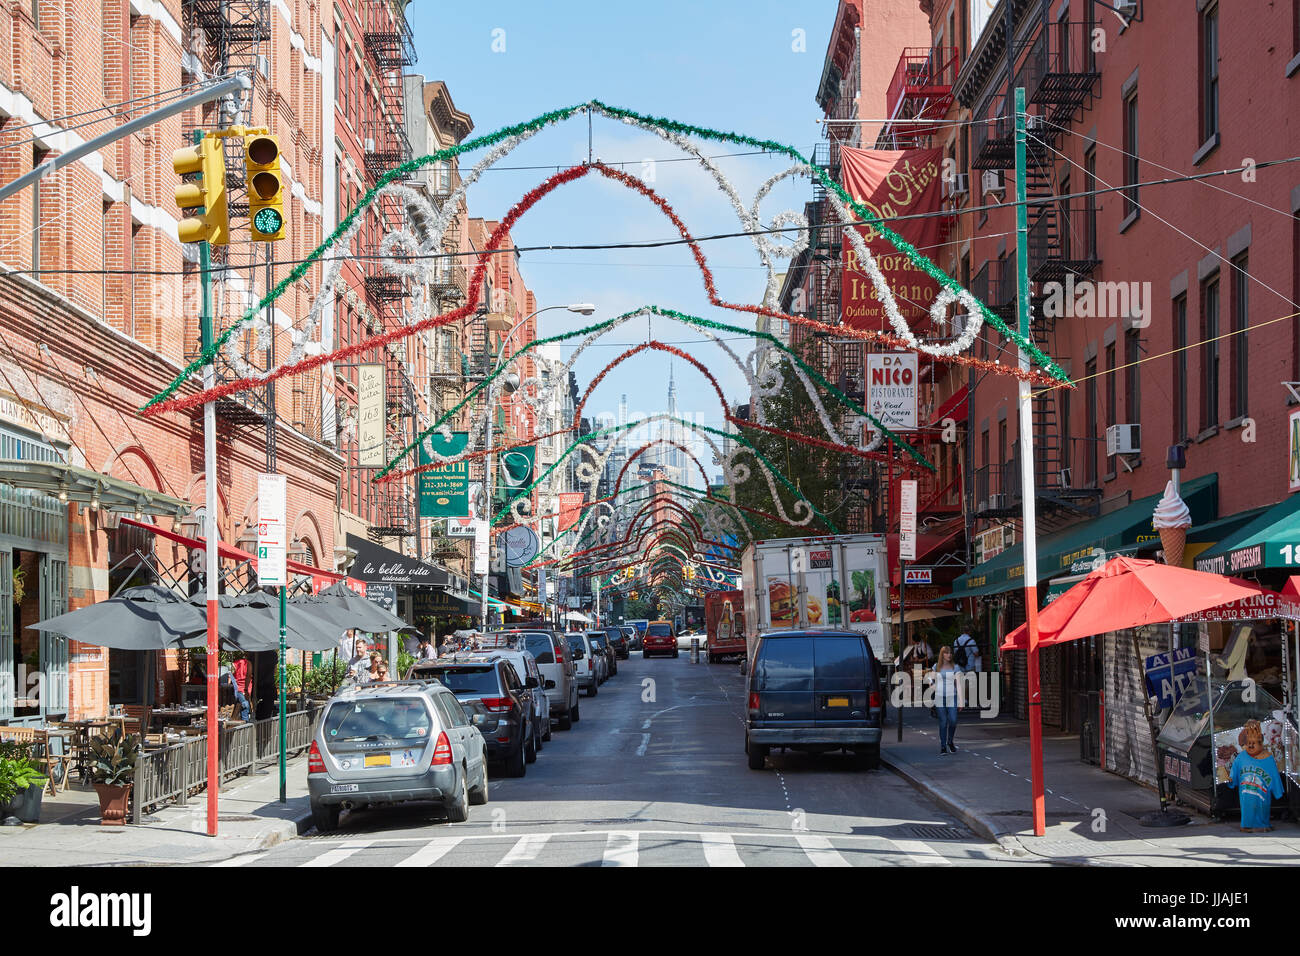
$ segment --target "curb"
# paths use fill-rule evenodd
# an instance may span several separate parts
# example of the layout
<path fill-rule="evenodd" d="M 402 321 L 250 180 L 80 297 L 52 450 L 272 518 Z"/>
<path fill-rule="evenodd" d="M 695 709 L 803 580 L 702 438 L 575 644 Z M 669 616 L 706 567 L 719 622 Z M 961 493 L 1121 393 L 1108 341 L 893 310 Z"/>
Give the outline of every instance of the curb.
<path fill-rule="evenodd" d="M 969 806 L 958 797 L 935 783 L 925 774 L 906 761 L 891 754 L 882 747 L 881 754 L 881 763 L 917 790 L 934 799 L 950 813 L 960 819 L 973 831 L 988 841 L 997 844 L 1009 855 L 1019 858 L 1038 856 L 1029 852 L 1013 834 L 999 833 L 990 818 Z"/>

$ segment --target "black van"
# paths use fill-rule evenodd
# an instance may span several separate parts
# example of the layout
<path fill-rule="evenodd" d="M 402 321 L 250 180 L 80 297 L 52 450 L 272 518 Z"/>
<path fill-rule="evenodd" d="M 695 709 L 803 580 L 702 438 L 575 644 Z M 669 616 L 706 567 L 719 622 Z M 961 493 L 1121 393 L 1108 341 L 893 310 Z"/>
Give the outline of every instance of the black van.
<path fill-rule="evenodd" d="M 746 750 L 749 768 L 761 771 L 772 746 L 819 753 L 839 749 L 856 754 L 860 768 L 873 769 L 879 767 L 882 705 L 879 665 L 865 636 L 854 631 L 811 629 L 768 632 L 759 636 L 749 677 L 746 728 Z"/>

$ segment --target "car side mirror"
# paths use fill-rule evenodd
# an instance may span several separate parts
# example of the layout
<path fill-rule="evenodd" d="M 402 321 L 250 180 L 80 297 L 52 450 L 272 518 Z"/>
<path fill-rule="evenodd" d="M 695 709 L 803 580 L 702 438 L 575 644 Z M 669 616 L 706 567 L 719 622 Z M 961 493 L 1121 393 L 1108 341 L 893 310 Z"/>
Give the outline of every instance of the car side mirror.
<path fill-rule="evenodd" d="M 536 689 L 539 685 L 537 678 L 529 676 L 527 679 L 524 686 L 530 689 Z"/>
<path fill-rule="evenodd" d="M 547 679 L 544 686 L 544 689 L 553 689 L 557 686 L 555 681 L 551 679 Z"/>

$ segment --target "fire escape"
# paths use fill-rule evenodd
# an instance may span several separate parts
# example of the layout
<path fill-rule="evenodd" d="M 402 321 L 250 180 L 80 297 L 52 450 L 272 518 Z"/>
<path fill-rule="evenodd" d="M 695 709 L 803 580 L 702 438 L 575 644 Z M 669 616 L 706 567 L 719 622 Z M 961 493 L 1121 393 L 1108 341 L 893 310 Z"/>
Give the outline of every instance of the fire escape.
<path fill-rule="evenodd" d="M 958 71 L 959 61 L 957 49 L 952 47 L 904 48 L 887 91 L 886 108 L 890 122 L 883 127 L 877 139 L 877 148 L 898 150 L 928 147 L 930 136 L 942 128 L 938 123 L 946 116 L 953 100 L 953 85 Z"/>
<path fill-rule="evenodd" d="M 183 9 L 184 43 L 206 76 L 241 74 L 252 78 L 254 88 L 228 96 L 200 115 L 198 125 L 184 128 L 184 145 L 192 144 L 195 129 L 213 130 L 237 124 L 250 125 L 256 95 L 265 91 L 266 77 L 259 69 L 265 45 L 271 40 L 270 0 L 185 0 Z M 228 246 L 212 246 L 214 335 L 220 335 L 232 320 L 242 315 L 247 303 L 257 300 L 260 283 L 258 245 L 248 240 L 248 200 L 242 139 L 230 136 L 223 141 L 231 241 Z M 225 428 L 266 428 L 268 467 L 274 468 L 274 415 L 268 391 L 255 389 L 216 400 L 216 413 Z M 222 348 L 214 361 L 217 385 L 242 378 Z M 253 350 L 253 337 L 245 334 L 242 352 L 253 366 L 266 367 Z M 197 348 L 186 356 L 189 361 L 198 356 Z"/>
<path fill-rule="evenodd" d="M 1056 316 L 1044 311 L 1049 283 L 1085 280 L 1097 269 L 1094 200 L 1055 200 L 1063 191 L 1054 149 L 1078 113 L 1090 108 L 1099 73 L 1089 57 L 1090 23 L 1064 21 L 1046 25 L 1015 53 L 1020 62 L 1012 86 L 1026 89 L 1026 195 L 1028 202 L 1028 271 L 1030 284 L 1031 336 L 1048 354 L 1054 354 Z M 1032 410 L 1035 456 L 1035 484 L 1041 524 L 1048 530 L 1070 523 L 1080 515 L 1097 515 L 1101 489 L 1077 487 L 1070 466 L 1070 451 L 1063 443 L 1058 412 L 1059 392 L 1050 392 L 1033 399 Z M 988 121 L 975 124 L 972 137 L 972 167 L 981 171 L 980 193 L 1007 194 L 1015 166 L 1015 119 L 1005 93 L 992 95 L 977 114 Z M 975 517 L 1004 518 L 1018 514 L 1022 492 L 1018 459 L 986 464 L 975 472 Z M 972 293 L 1014 328 L 1017 322 L 1015 259 L 1014 254 L 984 263 L 972 281 Z"/>

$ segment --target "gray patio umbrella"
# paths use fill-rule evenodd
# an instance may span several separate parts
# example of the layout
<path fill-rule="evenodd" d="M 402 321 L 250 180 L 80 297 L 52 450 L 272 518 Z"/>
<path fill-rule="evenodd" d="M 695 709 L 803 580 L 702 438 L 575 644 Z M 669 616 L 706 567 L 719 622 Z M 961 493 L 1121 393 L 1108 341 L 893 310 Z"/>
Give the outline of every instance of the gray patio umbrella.
<path fill-rule="evenodd" d="M 145 585 L 125 589 L 113 598 L 30 625 L 32 629 L 54 632 L 84 643 L 123 650 L 142 651 L 180 647 L 188 636 L 206 629 L 206 614 L 174 591 L 155 585 Z"/>
<path fill-rule="evenodd" d="M 230 642 L 245 652 L 277 650 L 279 641 L 279 597 L 258 589 L 241 595 L 221 595 L 218 599 L 218 625 L 220 633 L 229 634 Z M 286 614 L 286 645 L 292 648 L 311 651 L 328 650 L 336 647 L 344 629 L 290 602 Z M 187 637 L 184 646 L 201 646 L 205 640 L 204 633 Z M 191 600 L 193 606 L 200 608 L 206 629 L 206 611 L 202 598 Z"/>
<path fill-rule="evenodd" d="M 332 621 L 344 629 L 357 629 L 370 632 L 384 632 L 408 626 L 407 623 L 373 602 L 361 596 L 341 581 L 314 595 L 291 599 L 290 604 L 297 604 L 320 616 Z"/>

